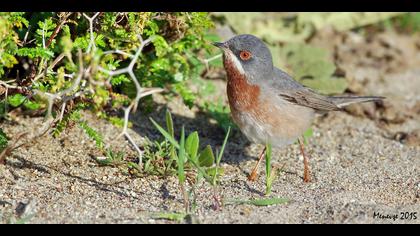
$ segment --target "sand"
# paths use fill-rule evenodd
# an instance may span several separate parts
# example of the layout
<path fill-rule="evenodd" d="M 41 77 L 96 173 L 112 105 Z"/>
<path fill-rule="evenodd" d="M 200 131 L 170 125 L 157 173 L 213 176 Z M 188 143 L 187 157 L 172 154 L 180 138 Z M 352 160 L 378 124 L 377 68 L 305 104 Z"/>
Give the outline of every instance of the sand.
<path fill-rule="evenodd" d="M 302 157 L 296 144 L 282 150 L 274 150 L 274 166 L 285 166 L 274 183 L 272 197 L 286 197 L 291 201 L 281 205 L 262 207 L 247 205 L 228 205 L 217 211 L 212 209 L 212 189 L 205 182 L 197 189 L 198 207 L 194 215 L 196 222 L 205 223 L 420 223 L 420 220 L 380 219 L 378 213 L 384 217 L 396 215 L 400 216 L 401 212 L 414 212 L 420 215 L 420 180 L 419 176 L 420 160 L 420 148 L 404 145 L 394 140 L 384 138 L 383 131 L 370 120 L 356 117 L 340 112 L 318 118 L 314 125 L 314 134 L 307 149 L 311 156 L 311 167 L 313 175 L 313 183 L 303 183 L 302 176 L 303 172 Z M 93 158 L 99 155 L 93 142 L 86 137 L 80 129 L 73 128 L 56 140 L 48 135 L 41 138 L 36 145 L 16 150 L 13 156 L 9 157 L 6 165 L 0 166 L 0 211 L 3 216 L 2 223 L 17 217 L 24 218 L 26 223 L 165 223 L 169 221 L 152 218 L 154 213 L 183 211 L 182 197 L 175 177 L 161 178 L 154 176 L 135 178 L 125 175 L 116 167 L 99 167 Z M 227 147 L 222 166 L 226 169 L 221 184 L 221 192 L 225 201 L 232 199 L 254 199 L 264 197 L 265 186 L 263 168 L 257 182 L 249 182 L 246 178 L 261 147 L 249 144 L 239 132 L 235 131 Z M 193 119 L 175 114 L 175 122 L 184 122 L 189 129 L 201 127 L 208 143 L 219 145 L 224 134 L 219 128 L 207 128 Z M 17 133 L 42 125 L 43 118 L 22 118 L 15 124 L 3 123 L 2 128 L 8 133 Z M 91 114 L 86 114 L 91 125 L 102 132 L 109 141 L 121 130 L 103 121 L 98 121 Z M 150 127 L 146 116 L 138 115 L 135 119 L 144 127 Z M 150 115 L 162 121 L 162 109 Z M 156 131 L 150 128 L 147 135 L 159 137 Z M 130 131 L 139 143 L 142 139 L 138 133 Z"/>

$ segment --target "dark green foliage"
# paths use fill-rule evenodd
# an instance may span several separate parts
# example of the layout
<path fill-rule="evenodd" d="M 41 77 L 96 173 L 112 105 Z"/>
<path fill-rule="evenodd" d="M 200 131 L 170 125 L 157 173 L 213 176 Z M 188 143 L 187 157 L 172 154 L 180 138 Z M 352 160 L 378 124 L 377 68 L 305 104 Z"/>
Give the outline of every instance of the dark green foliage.
<path fill-rule="evenodd" d="M 0 153 L 7 147 L 9 138 L 6 135 L 0 127 Z"/>
<path fill-rule="evenodd" d="M 24 26 L 28 28 L 28 21 L 23 17 L 24 13 L 16 13 L 18 12 L 10 13 L 6 13 L 2 12 L 0 15 L 0 49 L 2 53 L 0 55 L 0 79 L 4 74 L 6 69 L 13 68 L 14 65 L 18 63 L 18 62 L 15 56 L 18 50 L 19 38 L 17 32 L 14 31 L 14 29 L 22 29 Z"/>
<path fill-rule="evenodd" d="M 137 79 L 142 87 L 163 87 L 172 95 L 180 95 L 188 106 L 192 107 L 197 96 L 186 85 L 187 81 L 198 76 L 205 68 L 201 65 L 197 70 L 196 55 L 201 54 L 209 55 L 214 49 L 208 42 L 207 29 L 213 27 L 213 23 L 209 18 L 207 13 L 161 13 L 157 12 L 125 13 L 119 13 L 107 12 L 99 14 L 93 21 L 93 45 L 91 45 L 91 38 L 89 22 L 81 13 L 39 13 L 0 13 L 0 80 L 5 81 L 15 80 L 18 75 L 27 82 L 26 87 L 50 93 L 56 93 L 72 86 L 79 69 L 77 52 L 80 48 L 83 52 L 82 61 L 85 68 L 92 67 L 90 78 L 84 78 L 85 90 L 93 92 L 83 94 L 81 100 L 87 100 L 91 103 L 89 107 L 100 117 L 108 117 L 108 108 L 118 109 L 129 104 L 136 92 L 133 82 L 127 74 L 118 74 L 111 78 L 106 74 L 98 71 L 98 66 L 108 70 L 116 70 L 124 68 L 132 61 L 130 56 L 136 53 L 140 44 L 139 36 L 145 40 L 153 36 L 152 44 L 143 49 L 133 71 Z M 39 96 L 25 98 L 20 94 L 5 101 L 14 107 L 18 104 L 30 109 L 40 109 L 46 107 L 47 100 Z M 107 51 L 120 51 L 126 54 L 109 53 L 103 54 Z M 95 13 L 85 13 L 88 17 L 93 17 Z M 109 80 L 109 87 L 102 85 Z M 17 80 L 11 85 L 20 85 Z M 36 81 L 31 83 L 36 75 Z"/>
<path fill-rule="evenodd" d="M 62 120 L 56 123 L 55 127 L 53 128 L 52 133 L 54 137 L 58 137 L 69 125 L 71 123 L 76 123 L 80 121 L 81 117 L 80 111 L 86 107 L 86 104 L 80 103 L 70 112 L 64 115 Z"/>
<path fill-rule="evenodd" d="M 79 124 L 80 128 L 82 128 L 89 137 L 95 141 L 97 148 L 100 148 L 98 149 L 103 150 L 104 146 L 103 136 L 94 129 L 87 124 L 88 123 L 84 121 L 80 121 Z"/>

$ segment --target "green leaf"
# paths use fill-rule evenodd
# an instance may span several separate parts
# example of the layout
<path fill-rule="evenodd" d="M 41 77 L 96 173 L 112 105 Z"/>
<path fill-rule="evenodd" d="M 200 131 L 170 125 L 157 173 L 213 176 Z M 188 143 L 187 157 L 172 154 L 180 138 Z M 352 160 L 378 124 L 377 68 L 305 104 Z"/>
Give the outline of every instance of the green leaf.
<path fill-rule="evenodd" d="M 226 145 L 230 134 L 231 128 L 229 125 L 228 129 L 227 134 L 226 132 L 225 138 L 223 143 L 219 154 L 216 161 L 217 167 L 220 164 L 225 148 Z"/>
<path fill-rule="evenodd" d="M 237 199 L 229 201 L 225 204 L 231 204 L 240 205 L 244 204 L 258 206 L 268 206 L 273 205 L 284 204 L 290 201 L 289 199 L 283 198 L 266 198 L 262 199 L 246 200 L 244 200 Z"/>
<path fill-rule="evenodd" d="M 89 42 L 89 40 L 86 35 L 82 37 L 78 37 L 74 40 L 73 44 L 73 48 L 79 48 L 84 50 L 88 48 L 90 40 Z"/>
<path fill-rule="evenodd" d="M 159 125 L 151 118 L 150 119 L 151 121 L 161 134 L 173 145 L 178 149 L 180 148 L 179 144 L 178 143 L 173 137 L 171 134 L 170 134 Z"/>
<path fill-rule="evenodd" d="M 120 74 L 122 75 L 115 76 L 111 79 L 110 83 L 114 86 L 116 86 L 120 85 L 124 83 L 129 83 L 132 81 L 124 74 Z"/>
<path fill-rule="evenodd" d="M 37 110 L 42 106 L 39 103 L 33 102 L 29 100 L 26 100 L 24 103 L 24 107 L 31 110 Z"/>
<path fill-rule="evenodd" d="M 153 216 L 152 217 L 152 218 L 157 219 L 162 219 L 174 221 L 180 222 L 184 220 L 188 215 L 189 214 L 183 213 L 158 213 Z"/>
<path fill-rule="evenodd" d="M 199 138 L 197 130 L 189 135 L 186 141 L 185 148 L 187 153 L 190 157 L 191 159 L 196 160 L 197 160 L 197 157 L 199 145 Z"/>
<path fill-rule="evenodd" d="M 7 100 L 10 105 L 14 107 L 18 107 L 24 103 L 27 98 L 24 95 L 20 94 L 16 94 L 12 96 L 9 96 L 8 99 L 9 100 Z"/>
<path fill-rule="evenodd" d="M 215 158 L 212 149 L 210 145 L 207 145 L 205 149 L 199 154 L 198 161 L 199 166 L 206 167 L 210 167 L 214 164 L 215 160 Z"/>
<path fill-rule="evenodd" d="M 220 164 L 225 148 L 228 139 L 230 134 L 231 127 L 229 125 L 229 127 L 227 132 L 219 154 L 218 155 L 216 162 L 216 166 L 214 169 L 214 173 L 213 175 L 209 173 L 209 175 L 213 177 L 212 181 L 212 185 L 215 186 L 217 185 L 217 182 L 219 175 L 223 174 L 223 170 L 224 169 L 220 168 Z M 219 172 L 220 170 L 220 174 Z"/>
<path fill-rule="evenodd" d="M 83 129 L 88 136 L 89 137 L 95 141 L 96 143 L 97 148 L 101 149 L 102 150 L 105 146 L 102 135 L 96 131 L 96 130 L 89 126 L 87 122 L 83 121 L 80 121 L 79 123 L 79 127 Z"/>
<path fill-rule="evenodd" d="M 95 34 L 97 33 L 94 33 L 94 37 L 96 37 L 95 40 L 94 39 L 96 45 L 102 48 L 105 48 L 106 46 L 106 44 L 104 40 L 104 35 L 101 34 L 97 35 Z"/>
<path fill-rule="evenodd" d="M 62 47 L 63 53 L 70 55 L 71 52 L 73 48 L 73 41 L 71 40 L 70 31 L 69 33 L 68 31 L 68 35 L 62 36 L 60 42 L 60 46 Z M 64 27 L 63 29 L 67 29 L 69 31 L 69 27 L 66 25 L 68 27 Z M 67 34 L 65 31 L 65 30 L 63 31 Z"/>
<path fill-rule="evenodd" d="M 80 121 L 81 117 L 80 110 L 86 107 L 83 105 L 85 104 L 81 103 L 69 113 L 64 115 L 63 119 L 57 123 L 55 127 L 52 131 L 52 133 L 54 137 L 58 137 L 67 126 L 68 128 L 68 125 L 70 122 L 74 122 L 78 123 Z"/>
<path fill-rule="evenodd" d="M 25 48 L 27 47 L 18 49 L 17 54 L 19 56 L 26 56 L 32 59 L 38 57 L 44 58 L 47 59 L 51 59 L 54 55 L 55 54 L 51 51 L 50 50 L 38 47 L 36 48 Z"/>
<path fill-rule="evenodd" d="M 5 66 L 3 67 L 11 68 L 16 64 L 18 64 L 18 62 L 16 58 L 12 55 L 7 53 L 3 53 L 3 55 L 1 55 L 0 59 L 2 59 L 2 63 L 0 65 L 1 67 Z"/>
<path fill-rule="evenodd" d="M 169 133 L 172 136 L 170 137 L 174 137 L 174 129 L 172 116 L 169 110 L 167 110 L 166 113 L 166 121 L 167 129 Z"/>
<path fill-rule="evenodd" d="M 168 53 L 170 49 L 170 48 L 164 37 L 156 35 L 155 36 L 152 40 L 152 42 L 155 47 L 156 52 L 156 56 L 161 57 Z"/>
<path fill-rule="evenodd" d="M 272 171 L 271 161 L 272 157 L 272 147 L 270 143 L 269 142 L 266 146 L 266 153 L 265 157 L 266 161 L 266 190 L 265 194 L 267 195 L 271 194 L 271 191 L 272 185 L 275 175 Z"/>
<path fill-rule="evenodd" d="M 119 117 L 115 116 L 112 116 L 107 119 L 114 125 L 121 128 L 124 127 L 125 120 Z M 130 121 L 128 124 L 128 127 L 132 127 L 132 123 Z"/>
<path fill-rule="evenodd" d="M 184 82 L 182 82 L 174 84 L 173 88 L 176 93 L 181 95 L 185 104 L 191 109 L 194 104 L 194 103 L 197 99 L 196 95 L 187 85 L 184 80 Z"/>
<path fill-rule="evenodd" d="M 224 168 L 220 167 L 209 167 L 211 168 L 207 168 L 206 171 L 207 175 L 209 175 L 213 180 L 214 182 L 214 179 L 221 175 L 223 175 L 225 171 L 224 172 Z"/>
<path fill-rule="evenodd" d="M 309 129 L 305 131 L 303 135 L 305 144 L 305 145 L 309 144 L 307 143 L 307 139 L 308 139 L 313 136 L 313 130 L 314 129 L 310 128 Z"/>

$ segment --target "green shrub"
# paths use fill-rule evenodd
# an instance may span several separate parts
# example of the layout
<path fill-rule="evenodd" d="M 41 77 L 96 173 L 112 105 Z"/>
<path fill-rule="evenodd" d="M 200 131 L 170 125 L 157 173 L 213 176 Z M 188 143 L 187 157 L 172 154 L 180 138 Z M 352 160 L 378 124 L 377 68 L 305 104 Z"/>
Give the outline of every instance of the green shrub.
<path fill-rule="evenodd" d="M 206 31 L 214 25 L 206 13 L 159 13 L 155 12 L 127 13 L 114 13 L 110 12 L 100 13 L 5 13 L 0 13 L 0 103 L 8 103 L 11 107 L 22 106 L 31 109 L 44 109 L 60 107 L 65 102 L 79 103 L 83 101 L 87 104 L 86 109 L 90 109 L 99 116 L 115 121 L 108 113 L 130 104 L 137 94 L 135 81 L 143 88 L 155 87 L 164 88 L 168 94 L 180 94 L 187 105 L 192 106 L 196 95 L 184 84 L 191 78 L 198 77 L 204 68 L 197 70 L 195 55 L 204 54 L 209 55 L 213 47 L 206 41 Z M 111 76 L 107 72 L 125 68 L 131 64 L 133 56 L 140 52 L 131 73 L 116 73 Z M 151 43 L 139 51 L 142 41 L 138 38 L 150 39 Z M 75 83 L 79 74 L 83 68 L 83 73 L 80 83 Z M 54 109 L 51 114 L 56 117 L 58 110 Z M 5 96 L 4 89 L 8 89 L 8 100 Z M 50 106 L 51 99 L 55 106 Z M 71 109 L 64 109 L 67 114 Z M 83 55 L 77 54 L 80 49 Z"/>

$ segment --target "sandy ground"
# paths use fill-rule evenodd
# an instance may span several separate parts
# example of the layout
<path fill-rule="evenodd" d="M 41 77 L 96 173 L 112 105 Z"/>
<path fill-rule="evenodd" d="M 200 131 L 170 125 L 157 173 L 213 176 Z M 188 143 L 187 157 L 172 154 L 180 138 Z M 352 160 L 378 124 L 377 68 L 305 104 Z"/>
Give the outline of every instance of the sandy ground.
<path fill-rule="evenodd" d="M 394 66 L 401 71 L 390 72 L 371 63 L 348 69 L 349 75 L 358 83 L 352 83 L 353 90 L 365 94 L 382 95 L 388 97 L 383 107 L 376 107 L 372 105 L 356 106 L 346 112 L 336 112 L 317 118 L 314 124 L 314 133 L 306 149 L 310 153 L 313 182 L 303 183 L 303 159 L 296 144 L 281 150 L 274 150 L 274 166 L 285 166 L 274 183 L 272 196 L 288 198 L 290 202 L 280 205 L 265 207 L 246 205 L 227 205 L 218 211 L 212 209 L 212 190 L 208 184 L 201 184 L 197 190 L 197 208 L 192 222 L 207 223 L 420 223 L 420 131 L 420 107 L 418 65 Z M 0 222 L 5 223 L 22 219 L 27 223 L 172 223 L 173 221 L 154 219 L 153 215 L 158 212 L 183 211 L 182 197 L 175 177 L 163 178 L 152 176 L 137 178 L 126 175 L 117 167 L 100 167 L 93 158 L 100 156 L 93 142 L 78 128 L 73 127 L 54 140 L 49 134 L 39 139 L 36 145 L 16 150 L 7 160 L 6 165 L 0 165 Z M 265 188 L 263 166 L 259 167 L 261 174 L 256 182 L 248 182 L 247 177 L 261 148 L 246 141 L 239 131 L 235 130 L 226 148 L 222 164 L 225 170 L 221 183 L 220 191 L 225 201 L 233 199 L 254 199 L 263 197 Z M 132 116 L 133 129 L 129 131 L 140 145 L 144 136 L 153 140 L 161 137 L 149 121 L 149 116 L 163 124 L 166 105 L 174 115 L 175 128 L 185 124 L 187 132 L 198 130 L 203 144 L 221 145 L 224 135 L 223 131 L 206 115 L 186 108 L 178 98 L 168 103 L 159 96 L 154 96 L 158 106 L 156 111 L 147 115 L 139 113 Z M 121 130 L 87 113 L 85 118 L 91 126 L 100 131 L 105 137 L 106 142 L 117 146 L 129 154 L 133 153 L 124 139 L 115 139 Z M 12 136 L 24 131 L 31 132 L 42 125 L 43 119 L 17 117 L 10 121 L 0 123 L 5 132 Z M 214 97 L 225 97 L 225 82 L 217 79 L 218 92 Z M 401 213 L 406 213 L 416 215 L 416 219 L 401 219 Z M 394 138 L 399 131 L 402 138 Z M 352 57 L 357 63 L 360 57 Z M 347 61 L 345 65 L 357 65 Z M 354 48 L 361 48 L 355 43 Z"/>
<path fill-rule="evenodd" d="M 227 205 L 217 212 L 212 209 L 212 189 L 206 184 L 202 184 L 198 190 L 198 207 L 195 221 L 202 223 L 413 223 L 420 223 L 419 216 L 416 220 L 386 219 L 373 218 L 375 213 L 400 216 L 401 212 L 415 212 L 420 215 L 420 148 L 407 146 L 396 141 L 384 138 L 383 133 L 371 120 L 354 117 L 346 113 L 332 113 L 327 116 L 318 118 L 314 126 L 314 134 L 308 147 L 314 180 L 306 185 L 302 180 L 302 159 L 297 145 L 292 145 L 286 149 L 273 151 L 276 157 L 274 165 L 284 165 L 283 171 L 274 183 L 272 196 L 289 198 L 290 202 L 283 205 L 260 207 L 245 205 Z M 132 178 L 123 174 L 118 168 L 98 166 L 92 158 L 98 155 L 94 144 L 76 127 L 57 139 L 47 136 L 40 139 L 37 145 L 16 151 L 7 161 L 7 165 L 0 166 L 0 210 L 4 222 L 11 219 L 11 213 L 15 217 L 27 218 L 27 223 L 163 223 L 168 221 L 151 218 L 155 212 L 182 211 L 183 205 L 176 178 L 161 179 L 157 177 Z M 264 177 L 262 173 L 257 182 L 249 182 L 246 178 L 261 147 L 250 144 L 236 131 L 228 144 L 223 164 L 226 171 L 221 184 L 223 200 L 261 198 L 265 192 Z M 208 140 L 203 141 L 217 145 L 224 135 L 218 128 L 202 126 L 208 121 L 202 119 L 201 123 L 189 118 L 194 113 L 185 109 L 184 116 L 174 113 L 175 123 L 182 122 L 190 129 L 198 128 Z M 42 118 L 22 118 L 15 124 L 6 123 L 1 126 L 9 133 L 17 133 L 42 125 Z M 120 130 L 102 121 L 97 121 L 88 114 L 89 123 L 103 133 L 107 140 L 112 140 Z M 159 135 L 150 126 L 146 116 L 136 115 L 138 128 L 151 137 Z M 151 115 L 161 121 L 163 107 Z M 141 136 L 132 131 L 137 141 L 141 143 Z M 183 107 L 179 104 L 173 104 L 170 108 Z"/>

